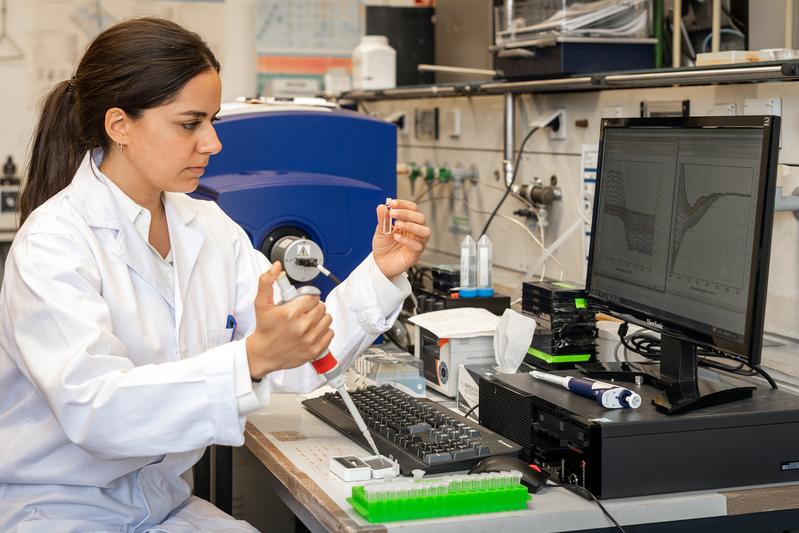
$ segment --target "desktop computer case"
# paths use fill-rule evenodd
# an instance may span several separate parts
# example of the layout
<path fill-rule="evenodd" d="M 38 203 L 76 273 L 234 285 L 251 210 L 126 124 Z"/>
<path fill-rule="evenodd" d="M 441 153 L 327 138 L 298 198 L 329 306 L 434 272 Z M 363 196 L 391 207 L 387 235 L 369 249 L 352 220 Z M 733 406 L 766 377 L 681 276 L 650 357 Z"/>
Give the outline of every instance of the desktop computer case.
<path fill-rule="evenodd" d="M 480 374 L 479 396 L 480 424 L 522 445 L 522 457 L 550 469 L 554 479 L 586 486 L 596 497 L 606 499 L 750 485 L 799 481 L 799 397 L 767 388 L 757 388 L 753 398 L 680 415 L 664 415 L 655 410 L 650 401 L 659 391 L 647 386 L 629 386 L 641 394 L 644 404 L 638 409 L 604 409 L 596 402 L 554 385 L 535 380 L 526 372 L 511 375 L 499 374 L 489 366 L 469 367 Z"/>

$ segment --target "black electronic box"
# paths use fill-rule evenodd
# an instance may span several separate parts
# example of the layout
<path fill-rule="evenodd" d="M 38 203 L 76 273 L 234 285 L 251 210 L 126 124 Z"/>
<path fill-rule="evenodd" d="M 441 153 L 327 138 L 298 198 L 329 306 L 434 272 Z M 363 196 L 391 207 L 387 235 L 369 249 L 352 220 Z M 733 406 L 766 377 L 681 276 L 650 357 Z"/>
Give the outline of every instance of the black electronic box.
<path fill-rule="evenodd" d="M 642 396 L 643 403 L 639 409 L 604 409 L 595 400 L 576 395 L 561 387 L 534 379 L 527 371 L 532 368 L 523 364 L 519 374 L 499 374 L 490 366 L 474 366 L 469 369 L 480 374 L 479 390 L 480 424 L 522 445 L 522 457 L 549 470 L 555 480 L 584 486 L 599 498 L 606 499 L 727 487 L 799 481 L 799 396 L 758 386 L 752 398 L 677 415 L 667 415 L 657 411 L 650 401 L 661 391 L 646 385 L 628 385 Z M 556 374 L 576 375 L 571 371 Z M 737 381 L 725 376 L 724 381 Z"/>

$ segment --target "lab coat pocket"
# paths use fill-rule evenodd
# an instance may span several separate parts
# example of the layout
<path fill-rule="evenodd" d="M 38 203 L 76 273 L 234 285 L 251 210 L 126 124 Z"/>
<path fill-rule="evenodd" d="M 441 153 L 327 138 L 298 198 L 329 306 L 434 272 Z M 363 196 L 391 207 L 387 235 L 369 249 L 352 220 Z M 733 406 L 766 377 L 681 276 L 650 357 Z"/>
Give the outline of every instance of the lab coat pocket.
<path fill-rule="evenodd" d="M 208 350 L 219 346 L 226 343 L 231 342 L 234 331 L 234 328 L 218 328 L 214 329 L 206 329 L 206 336 L 205 349 Z"/>

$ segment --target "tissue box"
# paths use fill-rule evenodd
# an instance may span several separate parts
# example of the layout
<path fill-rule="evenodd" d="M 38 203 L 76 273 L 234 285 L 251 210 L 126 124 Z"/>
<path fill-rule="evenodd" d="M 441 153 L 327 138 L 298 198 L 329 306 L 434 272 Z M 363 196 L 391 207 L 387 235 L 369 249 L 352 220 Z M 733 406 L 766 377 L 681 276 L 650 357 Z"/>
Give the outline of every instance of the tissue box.
<path fill-rule="evenodd" d="M 429 387 L 449 397 L 456 397 L 459 371 L 460 365 L 494 363 L 493 335 L 487 335 L 465 338 L 440 338 L 423 327 L 417 326 L 416 330 L 415 355 L 422 360 L 424 375 Z"/>

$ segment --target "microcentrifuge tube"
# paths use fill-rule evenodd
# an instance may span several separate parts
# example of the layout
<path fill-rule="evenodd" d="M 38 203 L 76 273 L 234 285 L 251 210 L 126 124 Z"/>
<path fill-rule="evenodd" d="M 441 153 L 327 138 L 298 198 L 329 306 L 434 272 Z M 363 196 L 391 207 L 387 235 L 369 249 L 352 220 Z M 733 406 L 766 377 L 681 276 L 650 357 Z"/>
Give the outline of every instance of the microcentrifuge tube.
<path fill-rule="evenodd" d="M 392 230 L 392 221 L 390 213 L 391 211 L 390 203 L 392 199 L 388 196 L 386 199 L 385 205 L 387 209 L 387 216 L 383 219 L 382 228 L 382 234 L 385 235 L 391 234 Z"/>

